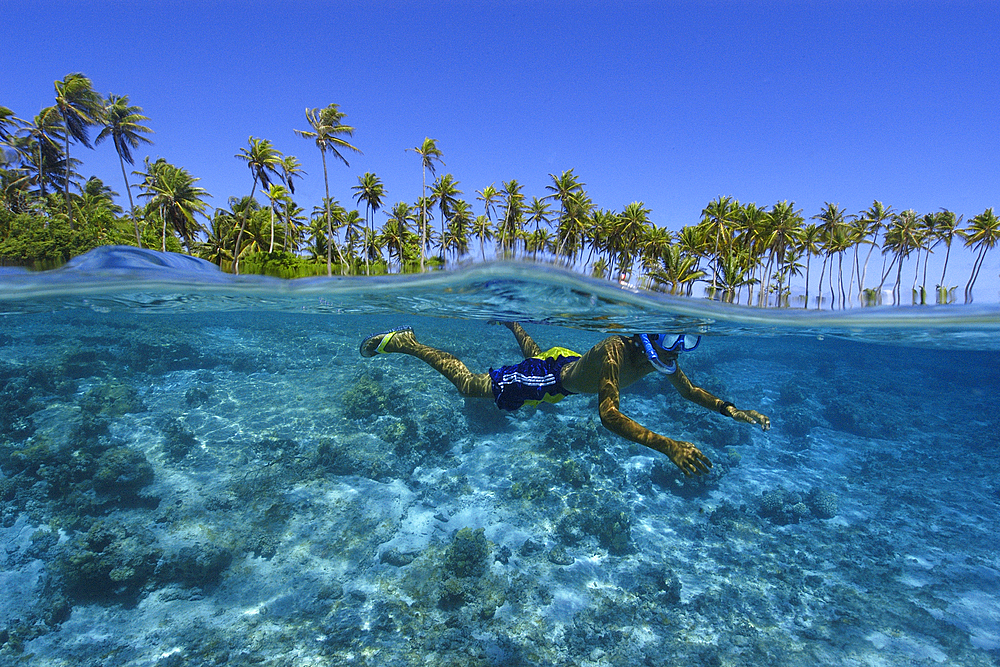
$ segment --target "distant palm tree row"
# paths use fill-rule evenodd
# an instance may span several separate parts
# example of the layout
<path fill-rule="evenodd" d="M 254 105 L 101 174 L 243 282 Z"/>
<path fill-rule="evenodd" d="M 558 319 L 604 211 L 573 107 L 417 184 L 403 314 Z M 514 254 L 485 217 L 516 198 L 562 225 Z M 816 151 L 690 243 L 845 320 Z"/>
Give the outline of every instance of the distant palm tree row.
<path fill-rule="evenodd" d="M 16 117 L 11 110 L 0 106 L 0 204 L 0 212 L 41 215 L 45 226 L 101 223 L 97 239 L 120 240 L 126 225 L 135 243 L 167 250 L 183 248 L 238 274 L 243 264 L 256 271 L 269 262 L 297 265 L 300 275 L 324 264 L 326 275 L 420 271 L 473 255 L 528 259 L 551 262 L 591 274 L 675 294 L 691 295 L 703 287 L 713 299 L 764 306 L 788 305 L 794 293 L 804 306 L 840 308 L 884 302 L 952 303 L 961 284 L 950 285 L 947 270 L 955 239 L 973 252 L 973 269 L 964 282 L 964 301 L 969 302 L 987 255 L 1000 238 L 1000 224 L 991 207 L 963 224 L 963 217 L 947 210 L 922 214 L 873 202 L 868 209 L 852 214 L 829 202 L 809 221 L 787 200 L 766 208 L 722 196 L 708 203 L 698 221 L 675 232 L 651 223 L 651 211 L 641 202 L 630 203 L 619 212 L 595 206 L 573 169 L 549 176 L 544 195 L 527 198 L 516 179 L 486 186 L 474 193 L 481 214 L 473 211 L 453 174 L 436 175 L 436 163 L 444 166 L 442 151 L 431 137 L 409 150 L 419 155 L 423 186 L 418 202 L 388 204 L 386 187 L 374 172 L 359 176 L 347 207 L 330 195 L 327 155 L 349 167 L 345 154 L 362 152 L 349 142 L 355 133 L 336 103 L 305 111 L 307 128 L 293 133 L 313 141 L 322 156 L 325 198 L 308 213 L 295 202 L 295 181 L 304 175 L 298 158 L 279 152 L 270 140 L 251 136 L 234 157 L 247 165 L 251 175 L 249 195 L 229 197 L 226 207 L 210 208 L 195 176 L 161 158 L 145 162 L 131 185 L 125 164 L 134 165 L 133 151 L 150 142 L 146 115 L 125 96 L 96 94 L 88 77 L 77 73 L 55 82 L 55 103 L 28 121 Z M 90 147 L 90 129 L 97 129 L 97 145 L 110 138 L 118 155 L 129 206 L 127 218 L 114 202 L 115 193 L 94 177 L 82 182 L 69 149 L 74 142 Z M 928 276 L 929 256 L 942 246 L 945 254 L 940 276 Z M 0 224 L 6 239 L 25 226 Z M 375 224 L 378 212 L 386 216 L 381 225 Z M 144 205 L 135 205 L 133 188 Z"/>

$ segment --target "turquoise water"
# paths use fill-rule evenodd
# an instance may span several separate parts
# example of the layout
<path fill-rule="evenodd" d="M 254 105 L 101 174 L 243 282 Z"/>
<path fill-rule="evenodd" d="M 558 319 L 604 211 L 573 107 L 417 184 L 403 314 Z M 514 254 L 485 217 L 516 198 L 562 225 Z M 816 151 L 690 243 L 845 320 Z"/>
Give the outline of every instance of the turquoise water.
<path fill-rule="evenodd" d="M 408 279 L 281 281 L 223 275 L 194 259 L 145 251 L 101 249 L 54 273 L 0 273 L 0 636 L 0 664 L 63 665 L 675 665 L 995 665 L 1000 659 L 1000 564 L 996 536 L 1000 513 L 997 306 L 906 308 L 825 313 L 758 310 L 656 297 L 540 267 L 492 265 Z M 449 350 L 478 372 L 520 359 L 514 338 L 490 319 L 517 319 L 543 348 L 558 345 L 581 351 L 618 331 L 665 330 L 702 333 L 702 345 L 680 361 L 691 380 L 727 401 L 768 414 L 774 426 L 767 434 L 685 402 L 653 375 L 623 392 L 622 411 L 660 433 L 697 444 L 715 463 L 711 476 L 687 480 L 662 456 L 616 437 L 601 427 L 594 396 L 572 396 L 557 405 L 503 413 L 486 400 L 466 400 L 423 362 L 399 355 L 360 358 L 357 345 L 366 334 L 409 323 L 422 342 Z"/>

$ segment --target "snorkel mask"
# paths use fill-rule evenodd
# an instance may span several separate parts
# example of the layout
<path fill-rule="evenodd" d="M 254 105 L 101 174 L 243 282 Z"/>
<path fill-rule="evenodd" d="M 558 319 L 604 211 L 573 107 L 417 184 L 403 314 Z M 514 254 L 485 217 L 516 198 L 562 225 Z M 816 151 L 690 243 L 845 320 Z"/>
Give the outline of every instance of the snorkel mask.
<path fill-rule="evenodd" d="M 684 334 L 677 335 L 673 334 L 638 334 L 639 343 L 655 370 L 661 373 L 671 375 L 677 371 L 676 354 L 692 351 L 699 345 L 701 336 L 692 337 Z M 664 360 L 660 358 L 653 344 L 672 355 Z"/>

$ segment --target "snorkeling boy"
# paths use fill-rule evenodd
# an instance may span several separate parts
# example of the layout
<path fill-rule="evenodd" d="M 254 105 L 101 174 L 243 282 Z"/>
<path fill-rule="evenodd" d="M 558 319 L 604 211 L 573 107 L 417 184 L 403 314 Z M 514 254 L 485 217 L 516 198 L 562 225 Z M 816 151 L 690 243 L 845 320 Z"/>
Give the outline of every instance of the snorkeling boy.
<path fill-rule="evenodd" d="M 741 410 L 691 383 L 677 365 L 678 354 L 696 349 L 701 336 L 658 334 L 636 334 L 632 336 L 612 336 L 601 341 L 583 355 L 558 347 L 543 352 L 518 323 L 504 322 L 505 326 L 514 334 L 525 358 L 523 362 L 481 374 L 474 374 L 458 359 L 449 353 L 418 343 L 411 327 L 404 327 L 368 336 L 360 345 L 360 354 L 366 358 L 385 353 L 402 353 L 421 359 L 452 382 L 463 397 L 493 398 L 499 408 L 512 411 L 526 403 L 536 405 L 542 401 L 554 403 L 571 394 L 586 393 L 598 395 L 601 423 L 613 433 L 667 455 L 686 475 L 707 473 L 712 466 L 710 460 L 691 443 L 671 439 L 651 431 L 619 411 L 619 392 L 653 371 L 664 374 L 681 396 L 697 404 L 739 421 L 757 425 L 766 431 L 770 428 L 770 418 L 754 410 Z"/>

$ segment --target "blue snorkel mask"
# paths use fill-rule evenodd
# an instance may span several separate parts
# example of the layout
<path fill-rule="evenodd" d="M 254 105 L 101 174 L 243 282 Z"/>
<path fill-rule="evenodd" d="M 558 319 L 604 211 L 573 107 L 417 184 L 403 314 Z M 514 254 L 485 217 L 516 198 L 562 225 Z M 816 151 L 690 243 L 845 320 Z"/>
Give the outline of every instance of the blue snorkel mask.
<path fill-rule="evenodd" d="M 639 343 L 648 359 L 656 371 L 670 375 L 674 374 L 677 370 L 676 355 L 682 352 L 693 351 L 699 345 L 701 336 L 690 336 L 683 334 L 638 334 Z M 655 348 L 654 344 L 662 350 L 672 355 L 664 360 L 660 358 Z"/>

